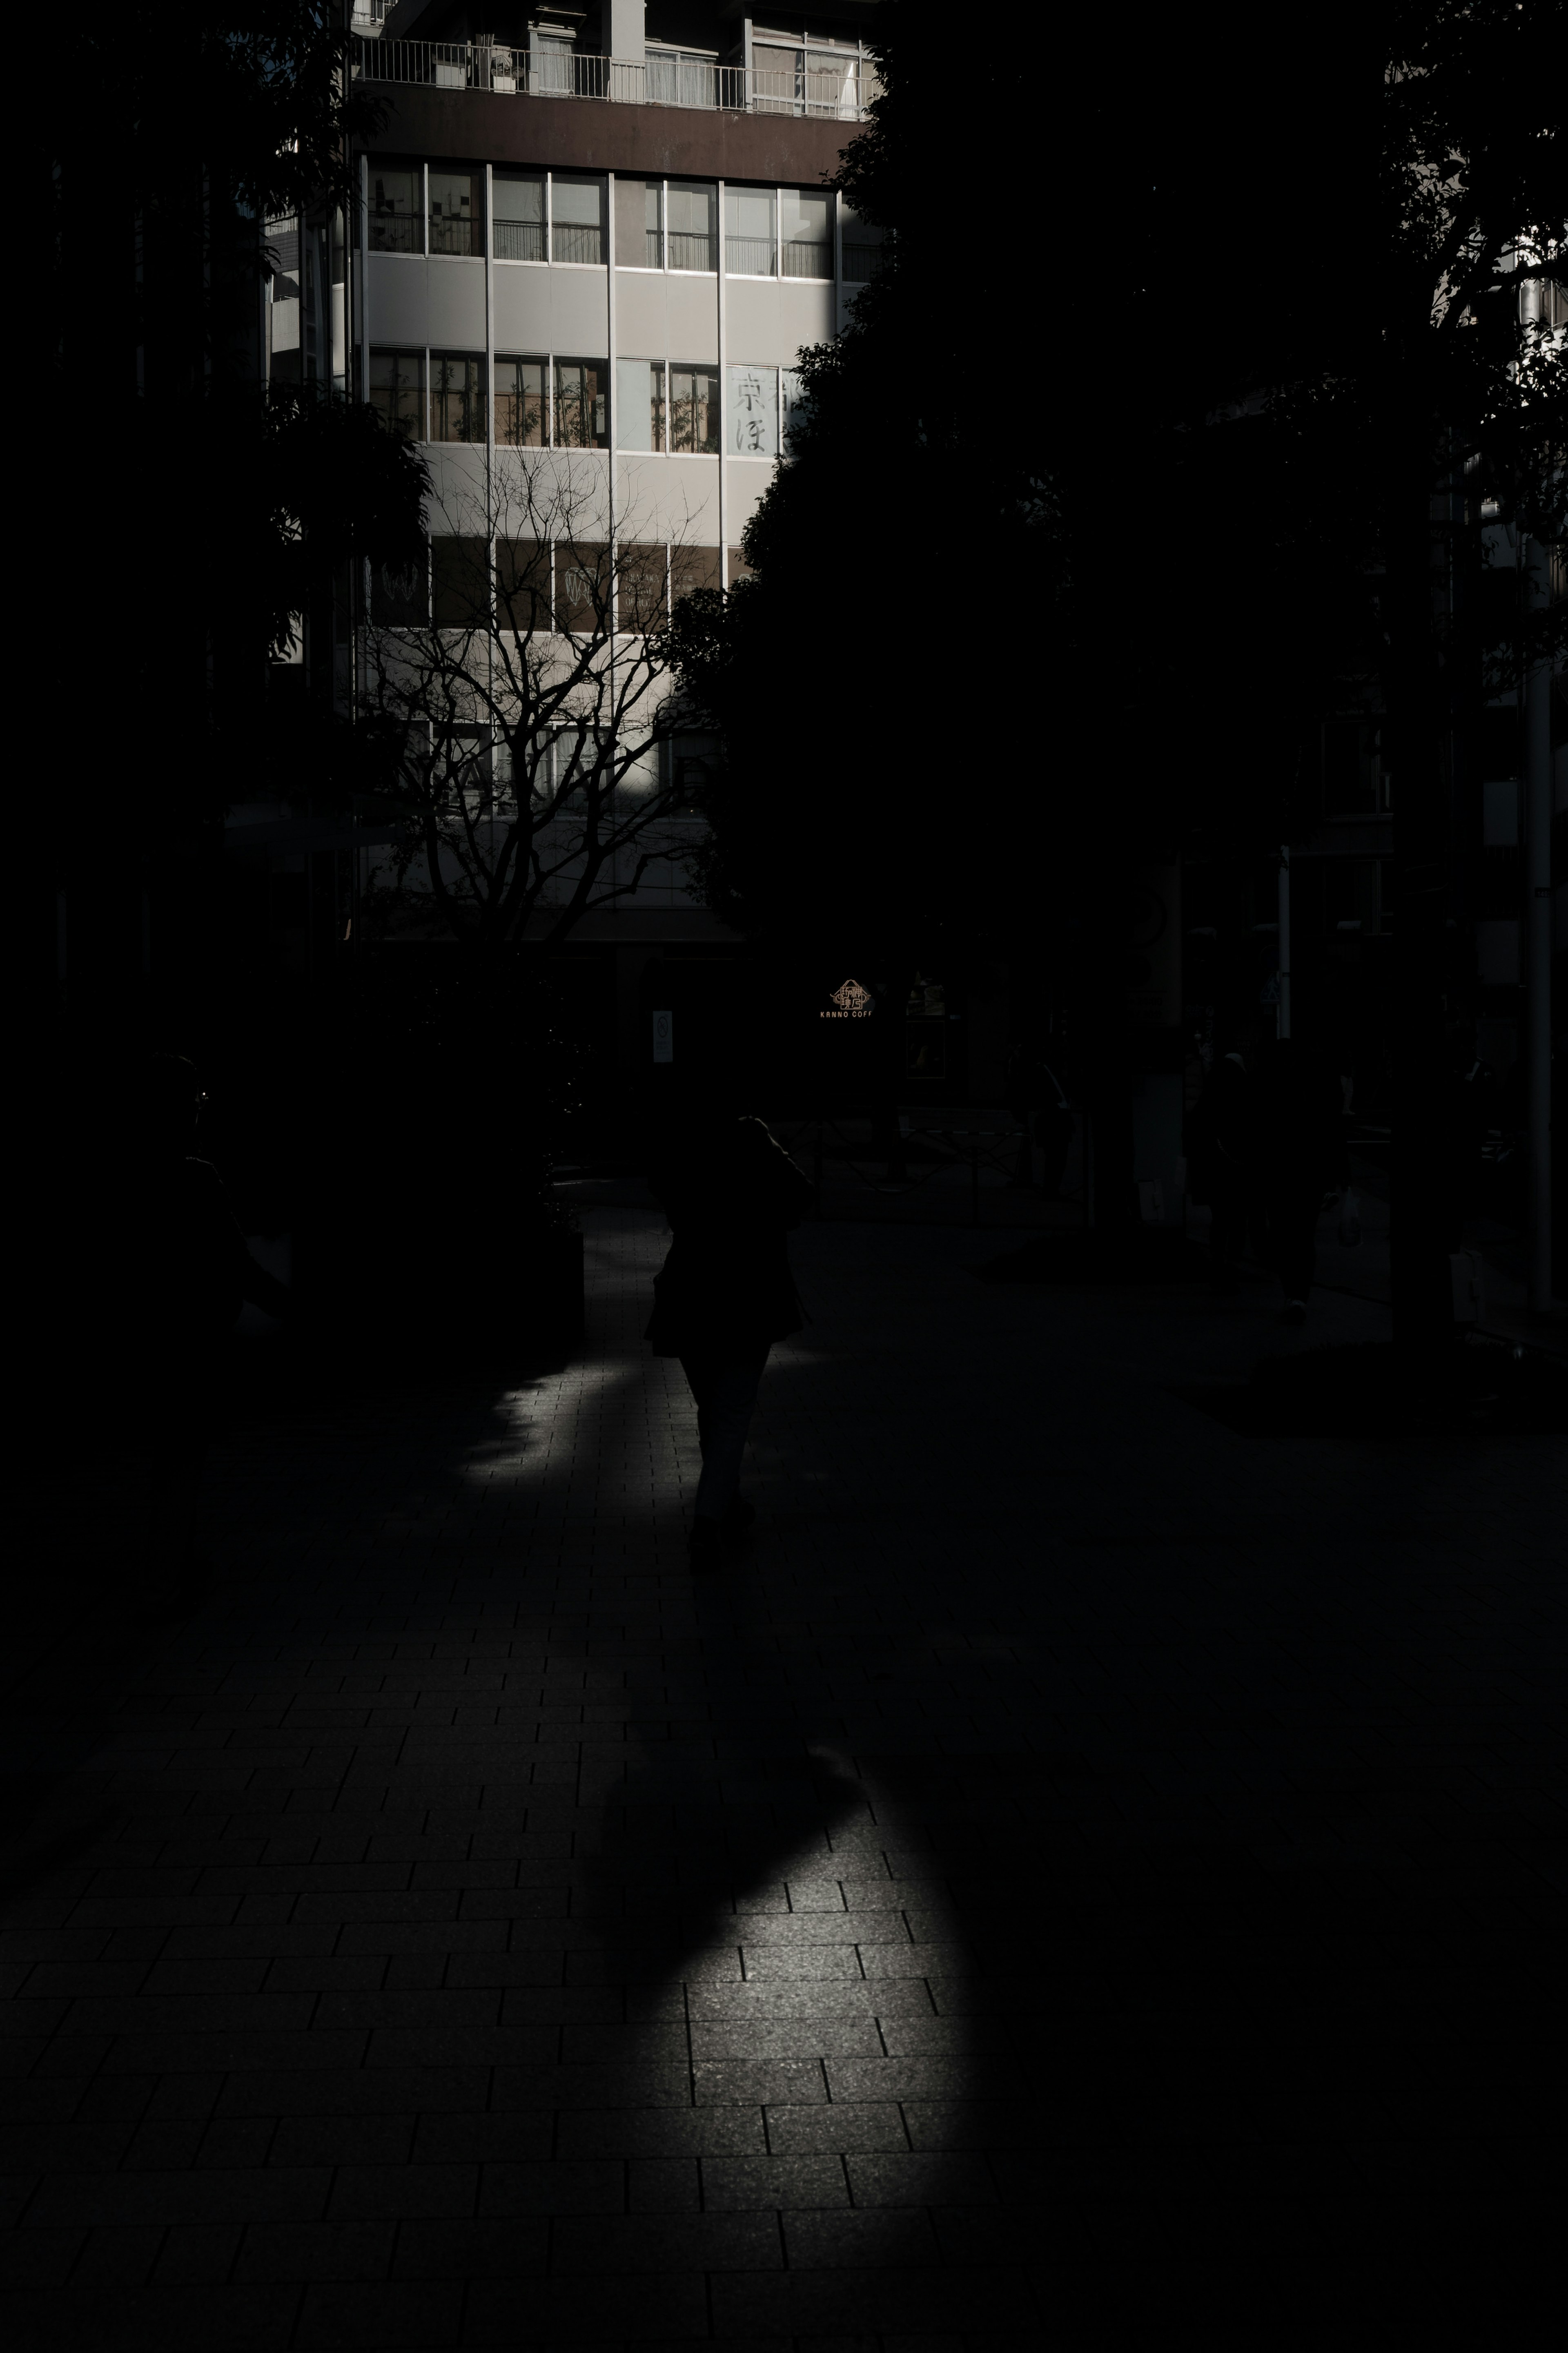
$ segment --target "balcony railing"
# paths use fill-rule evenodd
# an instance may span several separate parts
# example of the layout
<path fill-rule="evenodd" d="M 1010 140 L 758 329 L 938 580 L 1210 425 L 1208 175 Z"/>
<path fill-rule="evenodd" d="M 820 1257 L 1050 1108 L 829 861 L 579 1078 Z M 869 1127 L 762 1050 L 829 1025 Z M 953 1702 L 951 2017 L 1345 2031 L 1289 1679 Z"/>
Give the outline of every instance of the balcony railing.
<path fill-rule="evenodd" d="M 862 120 L 878 90 L 870 62 L 851 53 L 821 65 L 815 52 L 803 51 L 800 69 L 785 72 L 777 66 L 722 66 L 651 56 L 646 63 L 552 48 L 536 50 L 492 42 L 391 41 L 355 36 L 352 45 L 353 74 L 367 82 L 433 89 L 575 99 L 689 109 L 783 114 L 852 121 Z"/>

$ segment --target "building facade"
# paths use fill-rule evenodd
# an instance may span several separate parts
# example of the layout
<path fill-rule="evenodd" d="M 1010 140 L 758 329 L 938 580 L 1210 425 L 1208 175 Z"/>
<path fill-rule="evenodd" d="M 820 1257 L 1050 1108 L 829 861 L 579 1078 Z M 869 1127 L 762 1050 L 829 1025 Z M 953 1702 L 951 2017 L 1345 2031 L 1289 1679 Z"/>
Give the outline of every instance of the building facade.
<path fill-rule="evenodd" d="M 742 575 L 742 535 L 786 448 L 802 349 L 832 337 L 877 261 L 877 243 L 828 185 L 876 91 L 870 0 L 842 0 L 821 17 L 761 19 L 722 3 L 662 6 L 658 0 L 479 11 L 431 0 L 354 0 L 351 69 L 380 102 L 382 124 L 350 158 L 342 200 L 317 220 L 272 223 L 266 344 L 273 379 L 321 383 L 372 403 L 429 465 L 434 618 L 440 619 L 443 569 L 482 536 L 502 563 L 509 512 L 528 506 L 547 481 L 556 520 L 525 527 L 568 543 L 637 545 L 643 605 L 660 617 L 687 588 L 731 586 Z M 643 1030 L 652 960 L 723 961 L 736 944 L 685 886 L 679 816 L 668 857 L 616 874 L 621 894 L 575 921 L 560 954 L 575 961 L 624 1060 Z M 279 805 L 235 810 L 229 839 L 298 877 L 293 961 L 312 963 L 344 937 L 390 853 L 373 828 L 308 822 Z M 364 702 L 365 638 L 398 618 L 398 582 L 353 581 L 336 614 L 302 623 L 294 662 L 346 712 Z M 822 636 L 803 619 L 801 641 L 779 649 L 779 691 L 820 693 Z M 700 780 L 710 746 L 680 735 L 657 746 L 665 788 Z M 576 572 L 557 554 L 538 625 L 566 638 Z M 619 563 L 615 627 L 627 628 L 627 565 Z"/>

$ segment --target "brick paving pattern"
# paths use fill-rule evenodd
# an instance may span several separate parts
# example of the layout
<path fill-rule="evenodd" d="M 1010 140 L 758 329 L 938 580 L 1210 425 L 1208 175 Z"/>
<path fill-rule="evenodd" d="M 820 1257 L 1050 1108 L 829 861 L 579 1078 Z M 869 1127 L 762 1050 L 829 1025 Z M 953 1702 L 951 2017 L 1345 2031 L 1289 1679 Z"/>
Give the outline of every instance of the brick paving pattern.
<path fill-rule="evenodd" d="M 527 1382 L 366 1388 L 251 1418 L 224 1449 L 212 1482 L 216 1588 L 192 1620 L 139 1634 L 100 1608 L 17 1653 L 26 1786 L 44 1793 L 5 1906 L 6 2340 L 13 2348 L 805 2347 L 816 2353 L 1021 2353 L 1026 2347 L 1528 2348 L 1543 2335 L 1562 2206 L 1550 2055 L 1563 2005 L 1551 1974 L 1563 1812 L 1548 1755 L 1562 1678 L 1563 1450 L 1550 1438 L 1378 1443 L 1247 1437 L 1193 1398 L 1285 1338 L 1262 1297 L 988 1286 L 971 1271 L 1005 1236 L 823 1225 L 796 1238 L 810 1328 L 773 1356 L 752 1446 L 756 1538 L 731 1569 L 694 1579 L 682 1546 L 696 1465 L 692 1411 L 677 1367 L 649 1361 L 638 1339 L 663 1228 L 624 1207 L 587 1215 L 595 1312 L 580 1361 Z M 1328 1298 L 1310 1337 L 1375 1335 L 1379 1307 Z"/>

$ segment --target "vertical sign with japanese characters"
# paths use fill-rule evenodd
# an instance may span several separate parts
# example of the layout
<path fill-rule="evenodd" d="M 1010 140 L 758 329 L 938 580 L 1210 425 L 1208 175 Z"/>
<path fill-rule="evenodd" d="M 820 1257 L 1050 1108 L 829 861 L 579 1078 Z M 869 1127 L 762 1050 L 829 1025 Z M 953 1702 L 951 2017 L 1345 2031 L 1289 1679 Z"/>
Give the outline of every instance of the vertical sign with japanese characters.
<path fill-rule="evenodd" d="M 773 458 L 778 452 L 778 371 L 770 367 L 731 364 L 728 370 L 728 446 L 731 455 Z"/>

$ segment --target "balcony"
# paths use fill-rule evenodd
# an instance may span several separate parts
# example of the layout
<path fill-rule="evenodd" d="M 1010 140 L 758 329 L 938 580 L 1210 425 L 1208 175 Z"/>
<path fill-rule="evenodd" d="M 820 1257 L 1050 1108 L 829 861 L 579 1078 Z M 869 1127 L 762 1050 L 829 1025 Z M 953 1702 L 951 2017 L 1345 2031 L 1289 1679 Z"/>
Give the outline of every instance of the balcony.
<path fill-rule="evenodd" d="M 770 49 L 752 69 L 650 52 L 645 63 L 583 54 L 557 45 L 533 49 L 491 42 L 390 41 L 355 36 L 350 47 L 354 78 L 375 84 L 787 116 L 860 121 L 880 90 L 871 59 L 852 51 Z M 373 0 L 356 0 L 356 17 L 368 13 Z"/>

